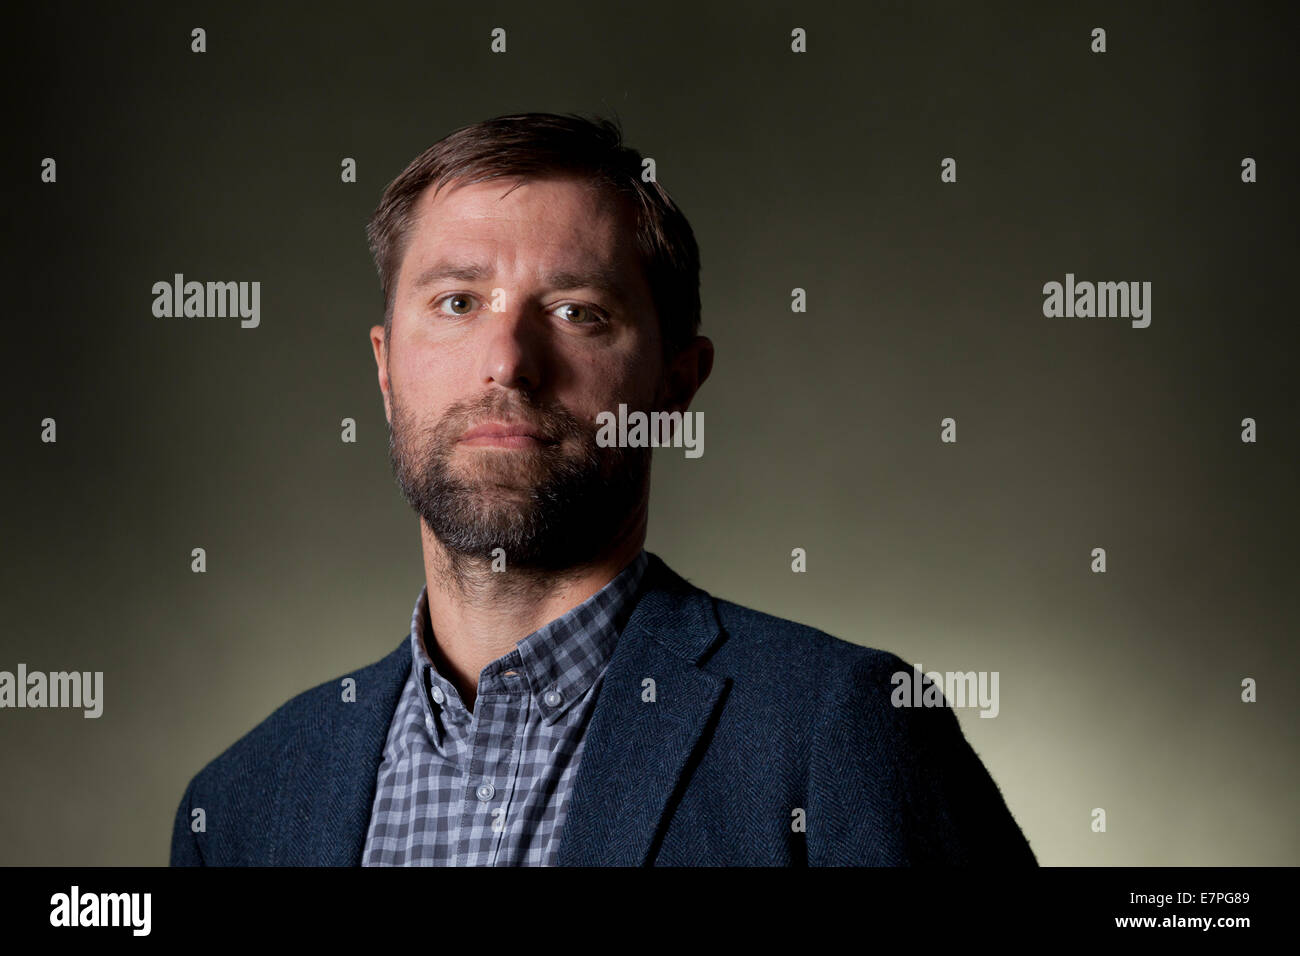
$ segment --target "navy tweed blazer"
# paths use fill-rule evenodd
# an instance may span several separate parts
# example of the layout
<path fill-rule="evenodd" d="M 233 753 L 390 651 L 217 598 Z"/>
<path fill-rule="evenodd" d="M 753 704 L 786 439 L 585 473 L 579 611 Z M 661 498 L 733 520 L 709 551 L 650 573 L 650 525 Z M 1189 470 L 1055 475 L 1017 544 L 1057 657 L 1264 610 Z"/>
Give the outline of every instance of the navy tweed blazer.
<path fill-rule="evenodd" d="M 823 632 L 712 597 L 650 555 L 641 595 L 614 649 L 593 713 L 560 840 L 558 864 L 591 866 L 808 865 L 1036 865 L 1035 856 L 949 707 L 893 707 L 891 674 L 912 669 L 894 654 L 853 644 Z M 356 681 L 356 701 L 343 701 L 341 677 L 295 696 L 195 775 L 180 801 L 173 827 L 171 865 L 264 866 L 360 866 L 387 729 L 412 662 L 407 636 L 388 657 L 348 675 Z M 203 832 L 191 830 L 192 810 L 203 808 Z"/>

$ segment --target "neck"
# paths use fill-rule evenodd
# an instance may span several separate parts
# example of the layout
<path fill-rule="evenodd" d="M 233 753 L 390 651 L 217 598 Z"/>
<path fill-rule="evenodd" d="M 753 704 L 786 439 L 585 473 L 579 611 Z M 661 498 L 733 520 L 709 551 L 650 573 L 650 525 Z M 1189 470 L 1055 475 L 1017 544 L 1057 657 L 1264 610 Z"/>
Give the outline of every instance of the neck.
<path fill-rule="evenodd" d="M 559 570 L 538 571 L 526 568 L 492 571 L 492 558 L 479 559 L 450 554 L 422 521 L 421 529 L 430 621 L 434 646 L 425 647 L 440 674 L 453 683 L 466 707 L 473 709 L 481 669 L 516 647 L 525 637 L 587 600 L 616 577 L 643 549 L 646 531 L 644 509 L 600 555 L 587 563 Z"/>

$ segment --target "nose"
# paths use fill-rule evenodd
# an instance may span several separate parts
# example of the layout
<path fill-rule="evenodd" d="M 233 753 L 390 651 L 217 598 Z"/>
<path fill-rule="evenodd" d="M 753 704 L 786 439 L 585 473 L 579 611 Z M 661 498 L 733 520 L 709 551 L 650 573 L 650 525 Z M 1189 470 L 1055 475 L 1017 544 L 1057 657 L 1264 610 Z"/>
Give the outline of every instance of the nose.
<path fill-rule="evenodd" d="M 484 334 L 480 374 L 485 385 L 494 383 L 504 388 L 528 391 L 535 391 L 541 386 L 544 342 L 533 316 L 526 305 L 490 313 L 487 321 L 483 324 Z"/>

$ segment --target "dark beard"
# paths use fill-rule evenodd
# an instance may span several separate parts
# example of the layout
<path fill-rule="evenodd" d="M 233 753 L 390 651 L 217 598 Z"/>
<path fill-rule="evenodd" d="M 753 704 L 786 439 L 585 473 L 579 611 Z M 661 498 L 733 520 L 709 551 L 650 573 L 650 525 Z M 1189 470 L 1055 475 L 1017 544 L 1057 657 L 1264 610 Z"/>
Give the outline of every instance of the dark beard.
<path fill-rule="evenodd" d="M 395 477 L 407 501 L 447 551 L 457 577 L 493 561 L 495 548 L 504 549 L 506 568 L 555 571 L 591 563 L 607 552 L 639 505 L 648 480 L 651 448 L 599 447 L 594 424 L 587 427 L 559 405 L 544 408 L 531 402 L 525 399 L 512 402 L 486 395 L 480 400 L 452 405 L 437 424 L 420 429 L 392 393 L 393 422 L 389 429 L 389 454 Z M 528 450 L 461 449 L 453 467 L 458 440 L 470 427 L 490 419 L 527 422 L 557 442 Z"/>

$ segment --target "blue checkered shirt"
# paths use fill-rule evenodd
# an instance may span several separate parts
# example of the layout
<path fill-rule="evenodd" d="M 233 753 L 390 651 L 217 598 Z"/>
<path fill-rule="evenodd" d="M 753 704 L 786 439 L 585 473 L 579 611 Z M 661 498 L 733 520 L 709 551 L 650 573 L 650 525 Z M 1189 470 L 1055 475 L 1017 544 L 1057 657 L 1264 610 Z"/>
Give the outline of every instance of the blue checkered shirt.
<path fill-rule="evenodd" d="M 473 713 L 465 708 L 454 685 L 437 671 L 424 647 L 431 636 L 426 585 L 416 601 L 411 628 L 412 667 L 392 719 L 380 768 L 362 865 L 468 865 L 477 866 L 554 865 L 569 795 L 575 778 L 590 717 L 609 658 L 633 603 L 648 560 L 644 549 L 617 577 L 586 601 L 524 638 L 517 647 L 481 670 Z"/>

